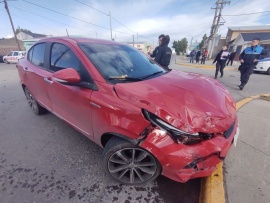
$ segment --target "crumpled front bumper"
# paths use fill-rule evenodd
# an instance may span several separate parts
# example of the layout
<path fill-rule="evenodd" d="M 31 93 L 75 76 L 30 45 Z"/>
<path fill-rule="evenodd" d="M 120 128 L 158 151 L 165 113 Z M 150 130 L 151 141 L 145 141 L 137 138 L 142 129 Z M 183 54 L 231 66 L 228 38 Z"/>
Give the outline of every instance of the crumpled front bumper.
<path fill-rule="evenodd" d="M 167 133 L 161 130 L 155 129 L 151 132 L 143 142 L 141 142 L 140 146 L 151 152 L 159 161 L 162 166 L 162 175 L 179 182 L 185 182 L 191 179 L 201 177 L 209 176 L 214 171 L 217 164 L 221 162 L 226 156 L 233 143 L 235 134 L 236 134 L 238 126 L 238 120 L 236 117 L 234 128 L 230 136 L 227 139 L 223 136 L 217 136 L 209 140 L 205 140 L 198 144 L 190 145 L 179 144 L 175 143 Z"/>

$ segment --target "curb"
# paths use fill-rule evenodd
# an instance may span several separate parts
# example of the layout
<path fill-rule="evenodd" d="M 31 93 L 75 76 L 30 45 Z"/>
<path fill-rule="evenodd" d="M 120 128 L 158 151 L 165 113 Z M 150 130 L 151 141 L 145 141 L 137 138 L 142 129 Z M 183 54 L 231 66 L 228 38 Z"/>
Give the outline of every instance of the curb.
<path fill-rule="evenodd" d="M 224 183 L 223 172 L 223 162 L 219 163 L 216 168 L 212 174 L 208 177 L 202 179 L 201 184 L 201 188 L 199 200 L 200 203 L 224 203 L 226 202 L 225 195 Z M 251 96 L 249 97 L 239 101 L 236 103 L 236 107 L 237 111 L 243 106 L 249 102 L 255 99 L 257 99 L 263 96 L 268 97 L 270 97 L 270 94 L 259 94 L 261 95 Z"/>
<path fill-rule="evenodd" d="M 188 66 L 196 68 L 200 68 L 211 69 L 215 69 L 215 66 L 204 65 L 196 64 L 181 63 L 175 63 L 175 64 L 184 66 Z M 226 67 L 224 67 L 228 70 L 233 70 L 238 68 Z"/>

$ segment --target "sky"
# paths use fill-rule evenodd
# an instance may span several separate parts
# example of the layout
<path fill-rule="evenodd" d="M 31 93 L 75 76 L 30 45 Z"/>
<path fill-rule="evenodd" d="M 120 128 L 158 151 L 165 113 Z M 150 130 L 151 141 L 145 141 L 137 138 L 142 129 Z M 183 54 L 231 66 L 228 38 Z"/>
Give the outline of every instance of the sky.
<path fill-rule="evenodd" d="M 175 40 L 180 40 L 185 37 L 190 41 L 200 41 L 205 33 L 209 36 L 215 10 L 214 9 L 216 0 L 117 0 L 8 0 L 8 4 L 13 21 L 15 29 L 18 27 L 30 30 L 35 33 L 57 36 L 66 36 L 68 31 L 69 35 L 91 37 L 89 38 L 111 39 L 109 11 L 111 13 L 112 33 L 113 38 L 117 41 L 125 42 L 133 40 L 133 34 L 135 42 L 139 41 L 147 42 L 151 44 L 157 44 L 157 39 L 160 34 L 168 34 L 171 38 L 171 42 Z M 231 0 L 230 4 L 225 4 L 222 14 L 224 25 L 220 27 L 219 34 L 225 36 L 229 26 L 260 25 L 270 24 L 270 5 L 270 0 Z M 0 38 L 13 36 L 11 27 L 7 13 L 3 1 L 0 5 Z M 252 13 L 263 12 L 265 13 L 252 14 L 239 16 L 226 16 L 229 15 L 235 15 Z"/>

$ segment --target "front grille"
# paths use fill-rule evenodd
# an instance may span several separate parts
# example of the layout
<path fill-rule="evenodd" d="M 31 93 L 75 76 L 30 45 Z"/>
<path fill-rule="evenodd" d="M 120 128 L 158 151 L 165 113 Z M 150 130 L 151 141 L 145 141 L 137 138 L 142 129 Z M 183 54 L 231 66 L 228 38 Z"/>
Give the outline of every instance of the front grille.
<path fill-rule="evenodd" d="M 225 138 L 228 139 L 231 135 L 234 129 L 235 123 L 235 121 L 230 128 L 226 131 L 224 133 Z"/>

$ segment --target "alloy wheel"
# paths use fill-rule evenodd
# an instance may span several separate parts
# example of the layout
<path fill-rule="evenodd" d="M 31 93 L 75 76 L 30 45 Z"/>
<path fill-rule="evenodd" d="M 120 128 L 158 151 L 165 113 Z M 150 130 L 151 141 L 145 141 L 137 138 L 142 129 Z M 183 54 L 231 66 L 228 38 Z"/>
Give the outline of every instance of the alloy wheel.
<path fill-rule="evenodd" d="M 147 181 L 153 177 L 156 173 L 158 166 L 157 168 L 157 163 L 154 157 L 148 152 L 142 149 L 134 147 L 135 148 L 126 148 L 116 151 L 112 154 L 108 160 L 108 170 L 109 172 L 114 178 L 123 183 L 130 184 L 139 184 Z"/>
<path fill-rule="evenodd" d="M 36 101 L 30 92 L 26 89 L 25 92 L 26 97 L 29 104 L 33 111 L 36 113 L 38 109 L 37 102 Z"/>

